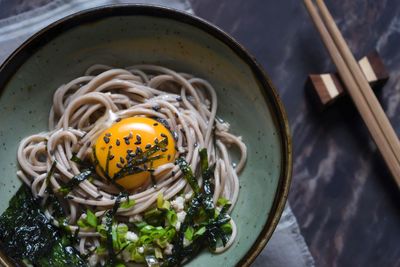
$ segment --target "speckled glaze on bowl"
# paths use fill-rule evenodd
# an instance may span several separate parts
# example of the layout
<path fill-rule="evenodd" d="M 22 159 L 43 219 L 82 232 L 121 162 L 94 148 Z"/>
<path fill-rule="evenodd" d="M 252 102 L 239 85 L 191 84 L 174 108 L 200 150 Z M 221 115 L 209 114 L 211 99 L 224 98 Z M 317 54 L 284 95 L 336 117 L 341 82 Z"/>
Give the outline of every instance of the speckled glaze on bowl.
<path fill-rule="evenodd" d="M 238 236 L 233 246 L 223 254 L 215 255 L 205 252 L 190 262 L 187 266 L 248 266 L 265 246 L 277 224 L 286 201 L 291 177 L 291 148 L 287 118 L 278 96 L 263 70 L 241 46 L 221 30 L 194 16 L 169 9 L 153 6 L 132 5 L 128 6 L 110 6 L 79 13 L 58 21 L 35 35 L 14 52 L 0 68 L 0 171 L 0 213 L 6 208 L 11 197 L 16 191 L 20 183 L 15 174 L 17 169 L 16 152 L 20 140 L 25 136 L 46 130 L 49 110 L 53 93 L 60 85 L 82 74 L 90 65 L 98 63 L 122 67 L 140 63 L 150 63 L 163 65 L 178 71 L 191 73 L 209 80 L 217 91 L 219 104 L 218 115 L 230 123 L 233 133 L 241 135 L 248 147 L 248 159 L 246 167 L 240 177 L 240 195 L 232 215 L 238 225 Z"/>

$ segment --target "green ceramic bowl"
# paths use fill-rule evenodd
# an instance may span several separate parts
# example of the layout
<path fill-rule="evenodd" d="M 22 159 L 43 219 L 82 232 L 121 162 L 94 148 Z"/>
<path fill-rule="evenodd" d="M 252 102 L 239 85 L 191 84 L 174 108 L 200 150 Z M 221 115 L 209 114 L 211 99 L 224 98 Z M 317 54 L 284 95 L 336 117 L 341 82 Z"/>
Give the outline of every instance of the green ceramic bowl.
<path fill-rule="evenodd" d="M 53 93 L 58 86 L 82 74 L 92 64 L 99 63 L 122 67 L 139 63 L 150 63 L 159 64 L 179 71 L 192 73 L 210 81 L 217 90 L 219 104 L 218 115 L 231 123 L 233 133 L 242 136 L 248 147 L 248 159 L 246 167 L 240 177 L 240 195 L 232 215 L 238 225 L 238 235 L 235 243 L 228 251 L 220 255 L 214 255 L 204 251 L 187 266 L 248 266 L 263 248 L 271 236 L 278 222 L 287 197 L 291 175 L 292 162 L 288 122 L 281 101 L 264 71 L 246 51 L 232 38 L 214 26 L 194 16 L 169 9 L 153 6 L 131 5 L 129 6 L 112 6 L 94 9 L 73 15 L 54 23 L 32 37 L 14 52 L 0 68 L 0 171 L 0 212 L 4 211 L 10 198 L 16 191 L 20 183 L 15 174 L 17 170 L 16 151 L 20 140 L 25 136 L 46 130 L 49 110 Z"/>

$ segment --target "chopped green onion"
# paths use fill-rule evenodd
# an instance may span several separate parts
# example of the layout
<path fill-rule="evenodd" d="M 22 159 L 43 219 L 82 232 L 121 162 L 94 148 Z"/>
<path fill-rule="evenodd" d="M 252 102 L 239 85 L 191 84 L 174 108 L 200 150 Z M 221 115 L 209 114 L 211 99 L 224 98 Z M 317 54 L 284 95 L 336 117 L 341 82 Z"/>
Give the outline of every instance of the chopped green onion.
<path fill-rule="evenodd" d="M 157 200 L 157 208 L 161 209 L 163 205 L 163 203 L 164 201 L 162 192 L 161 191 L 158 195 Z"/>
<path fill-rule="evenodd" d="M 201 227 L 195 232 L 193 236 L 195 237 L 193 238 L 199 237 L 197 236 L 201 236 L 206 232 L 206 228 L 207 227 L 203 226 Z"/>
<path fill-rule="evenodd" d="M 128 200 L 121 203 L 120 208 L 127 209 L 131 208 L 132 207 L 136 204 L 135 200 L 132 200 L 128 198 Z"/>
<path fill-rule="evenodd" d="M 175 228 L 170 227 L 166 232 L 165 237 L 170 241 L 173 239 L 176 233 L 176 232 Z"/>
<path fill-rule="evenodd" d="M 193 239 L 194 231 L 193 227 L 189 226 L 186 230 L 184 234 L 185 238 L 190 241 L 194 240 Z"/>
<path fill-rule="evenodd" d="M 177 222 L 177 215 L 175 211 L 175 210 L 170 209 L 172 210 L 167 210 L 166 216 L 167 220 L 167 221 L 170 225 L 175 226 Z"/>
<path fill-rule="evenodd" d="M 107 248 L 103 246 L 100 246 L 96 248 L 95 253 L 99 255 L 106 255 L 107 253 Z"/>
<path fill-rule="evenodd" d="M 126 234 L 128 231 L 129 230 L 127 225 L 125 224 L 119 224 L 117 227 L 117 231 L 119 239 L 120 238 L 125 238 Z"/>
<path fill-rule="evenodd" d="M 94 228 L 96 228 L 98 224 L 97 218 L 95 214 L 89 209 L 88 209 L 86 214 L 87 216 L 86 215 L 86 220 L 87 224 Z"/>
<path fill-rule="evenodd" d="M 153 241 L 151 237 L 147 235 L 143 235 L 139 238 L 139 242 L 143 244 L 149 244 L 153 242 L 151 241 Z"/>
<path fill-rule="evenodd" d="M 80 219 L 77 221 L 77 225 L 81 228 L 86 229 L 84 228 L 89 228 L 85 221 L 86 220 Z"/>
<path fill-rule="evenodd" d="M 162 259 L 163 257 L 163 255 L 160 249 L 156 247 L 155 247 L 154 251 L 155 253 L 155 257 L 159 259 Z"/>
<path fill-rule="evenodd" d="M 140 253 L 138 252 L 138 248 L 134 248 L 131 254 L 131 256 L 132 260 L 139 263 L 144 263 L 145 261 L 145 260 L 144 256 Z"/>
<path fill-rule="evenodd" d="M 224 206 L 229 203 L 231 202 L 227 199 L 222 197 L 220 198 L 218 198 L 217 203 L 218 206 Z"/>
<path fill-rule="evenodd" d="M 227 234 L 231 234 L 232 232 L 232 226 L 229 222 L 227 223 L 226 223 L 221 226 L 221 230 L 225 233 Z"/>
<path fill-rule="evenodd" d="M 148 225 L 146 222 L 142 221 L 138 222 L 137 223 L 136 221 L 135 226 L 140 229 L 146 226 L 147 225 Z"/>
<path fill-rule="evenodd" d="M 153 209 L 148 211 L 144 214 L 144 218 L 146 222 L 152 225 L 160 225 L 162 224 L 164 219 L 163 218 L 163 212 L 160 210 L 156 208 Z"/>
<path fill-rule="evenodd" d="M 97 226 L 96 231 L 104 238 L 108 237 L 107 236 L 107 233 L 106 226 L 102 224 L 101 224 Z M 79 224 L 79 221 L 78 222 Z"/>

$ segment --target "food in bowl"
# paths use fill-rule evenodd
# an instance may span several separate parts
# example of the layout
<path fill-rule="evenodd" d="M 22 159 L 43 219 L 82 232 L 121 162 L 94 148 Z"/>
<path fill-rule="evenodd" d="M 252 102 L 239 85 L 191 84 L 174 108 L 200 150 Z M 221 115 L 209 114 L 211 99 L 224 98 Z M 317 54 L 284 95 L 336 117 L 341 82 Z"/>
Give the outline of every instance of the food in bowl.
<path fill-rule="evenodd" d="M 187 73 L 180 73 L 162 66 L 140 65 L 119 69 L 103 65 L 94 65 L 87 70 L 85 74 L 59 87 L 54 93 L 53 104 L 50 110 L 48 131 L 29 136 L 22 140 L 17 152 L 20 169 L 17 174 L 29 189 L 22 188 L 12 200 L 9 208 L 0 219 L 0 235 L 4 249 L 11 255 L 30 264 L 41 265 L 45 260 L 56 262 L 62 253 L 49 254 L 57 258 L 42 259 L 50 256 L 37 249 L 13 249 L 22 240 L 28 240 L 28 247 L 46 248 L 43 228 L 38 230 L 38 236 L 23 230 L 12 222 L 13 215 L 21 225 L 28 223 L 31 219 L 48 228 L 50 244 L 56 240 L 64 253 L 62 261 L 79 266 L 112 266 L 130 263 L 144 263 L 150 266 L 176 266 L 188 261 L 206 246 L 211 252 L 220 253 L 231 247 L 237 232 L 235 223 L 229 215 L 237 200 L 239 192 L 239 182 L 238 175 L 245 165 L 247 155 L 245 142 L 229 131 L 229 124 L 217 117 L 217 97 L 211 83 Z M 27 223 L 22 215 L 14 212 L 16 207 L 23 205 L 30 217 Z M 240 155 L 238 162 L 233 162 L 230 152 L 231 145 L 237 147 Z M 54 252 L 54 246 L 47 249 Z"/>

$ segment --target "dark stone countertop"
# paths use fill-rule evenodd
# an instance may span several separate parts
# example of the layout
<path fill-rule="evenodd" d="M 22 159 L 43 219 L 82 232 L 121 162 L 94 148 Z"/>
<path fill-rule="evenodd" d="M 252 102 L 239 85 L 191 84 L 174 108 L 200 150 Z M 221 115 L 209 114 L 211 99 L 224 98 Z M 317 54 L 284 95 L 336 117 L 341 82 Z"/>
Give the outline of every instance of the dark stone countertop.
<path fill-rule="evenodd" d="M 389 174 L 359 115 L 349 100 L 339 103 L 323 113 L 316 110 L 305 94 L 304 85 L 308 73 L 332 72 L 334 68 L 307 13 L 300 0 L 265 1 L 259 0 L 190 0 L 197 15 L 217 25 L 230 34 L 245 46 L 264 67 L 279 91 L 287 110 L 293 135 L 294 161 L 293 181 L 289 199 L 303 233 L 318 266 L 400 266 L 400 194 Z M 390 73 L 390 79 L 387 85 L 379 92 L 378 96 L 397 133 L 400 133 L 400 32 L 400 6 L 397 0 L 376 1 L 372 0 L 345 0 L 341 1 L 325 0 L 355 55 L 360 57 L 375 49 L 380 53 Z M 41 4 L 49 2 L 49 0 L 37 0 L 33 1 L 20 0 L 0 2 L 0 18 L 19 13 Z"/>
<path fill-rule="evenodd" d="M 264 67 L 277 87 L 288 113 L 293 137 L 294 161 L 293 181 L 289 199 L 306 241 L 316 261 L 316 266 L 400 266 L 400 193 L 390 176 L 374 144 L 371 140 L 364 124 L 350 100 L 340 102 L 323 113 L 315 109 L 305 93 L 304 86 L 308 73 L 323 73 L 335 70 L 302 2 L 298 0 L 270 1 L 242 0 L 191 0 L 196 14 L 217 25 L 232 35 L 250 51 Z M 399 135 L 400 132 L 400 6 L 397 0 L 378 1 L 370 0 L 335 1 L 326 0 L 327 5 L 354 53 L 358 57 L 364 56 L 374 49 L 379 52 L 390 73 L 390 80 L 377 96 Z"/>

